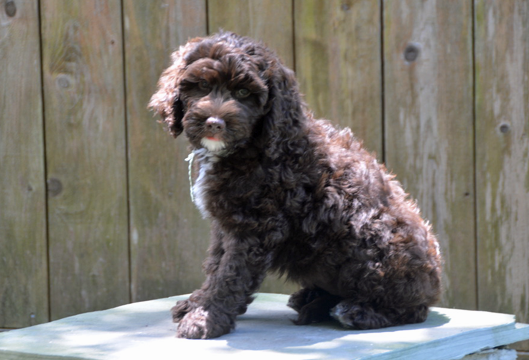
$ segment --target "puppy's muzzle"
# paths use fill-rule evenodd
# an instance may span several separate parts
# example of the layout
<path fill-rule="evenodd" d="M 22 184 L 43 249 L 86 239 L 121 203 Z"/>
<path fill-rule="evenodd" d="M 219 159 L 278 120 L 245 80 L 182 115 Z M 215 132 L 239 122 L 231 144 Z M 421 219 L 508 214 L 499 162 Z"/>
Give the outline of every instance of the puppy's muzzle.
<path fill-rule="evenodd" d="M 210 117 L 206 120 L 205 125 L 206 130 L 211 136 L 213 135 L 222 133 L 225 129 L 226 126 L 225 121 L 219 118 L 215 117 Z"/>

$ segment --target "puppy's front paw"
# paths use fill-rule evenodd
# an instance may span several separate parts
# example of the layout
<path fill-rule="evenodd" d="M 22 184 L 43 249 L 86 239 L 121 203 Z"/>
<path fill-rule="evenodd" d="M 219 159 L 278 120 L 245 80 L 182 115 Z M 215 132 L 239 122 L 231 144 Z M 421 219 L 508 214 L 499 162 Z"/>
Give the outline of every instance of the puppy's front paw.
<path fill-rule="evenodd" d="M 205 310 L 201 307 L 199 307 L 186 314 L 180 322 L 176 335 L 178 338 L 197 339 L 205 339 L 218 337 L 230 332 L 234 327 L 234 320 L 230 319 L 230 317 L 224 314 L 212 312 Z"/>

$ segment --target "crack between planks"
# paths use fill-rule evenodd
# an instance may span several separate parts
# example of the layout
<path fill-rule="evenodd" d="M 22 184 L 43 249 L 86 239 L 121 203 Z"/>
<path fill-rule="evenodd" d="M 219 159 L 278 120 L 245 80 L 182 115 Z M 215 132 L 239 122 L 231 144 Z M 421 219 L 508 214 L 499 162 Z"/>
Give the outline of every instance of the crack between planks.
<path fill-rule="evenodd" d="M 124 0 L 120 0 L 121 30 L 121 37 L 122 45 L 121 43 L 122 58 L 123 86 L 124 126 L 125 156 L 126 189 L 127 209 L 127 246 L 128 268 L 128 296 L 129 302 L 132 302 L 133 295 L 132 292 L 132 263 L 131 240 L 131 218 L 130 185 L 129 149 L 128 112 L 127 80 L 126 57 L 126 45 Z"/>
<path fill-rule="evenodd" d="M 44 58 L 42 14 L 42 10 L 41 1 L 37 2 L 39 39 L 40 73 L 41 91 L 41 105 L 42 115 L 41 119 L 43 148 L 44 192 L 45 209 L 45 235 L 46 241 L 45 245 L 46 251 L 47 292 L 47 315 L 48 321 L 52 321 L 51 289 L 50 256 L 50 242 L 49 219 L 49 201 L 47 181 L 48 177 L 47 150 L 46 125 L 44 77 Z"/>

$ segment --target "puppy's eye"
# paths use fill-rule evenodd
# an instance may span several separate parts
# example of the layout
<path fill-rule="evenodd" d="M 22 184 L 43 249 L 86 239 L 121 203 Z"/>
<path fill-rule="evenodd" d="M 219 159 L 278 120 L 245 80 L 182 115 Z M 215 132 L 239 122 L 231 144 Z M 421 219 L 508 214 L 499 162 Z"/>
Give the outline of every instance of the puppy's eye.
<path fill-rule="evenodd" d="M 200 80 L 199 83 L 199 88 L 203 90 L 209 90 L 211 87 L 209 83 L 205 80 Z"/>
<path fill-rule="evenodd" d="M 240 99 L 242 99 L 247 97 L 252 93 L 249 90 L 245 88 L 240 88 L 242 89 L 238 89 L 235 93 L 235 96 Z"/>

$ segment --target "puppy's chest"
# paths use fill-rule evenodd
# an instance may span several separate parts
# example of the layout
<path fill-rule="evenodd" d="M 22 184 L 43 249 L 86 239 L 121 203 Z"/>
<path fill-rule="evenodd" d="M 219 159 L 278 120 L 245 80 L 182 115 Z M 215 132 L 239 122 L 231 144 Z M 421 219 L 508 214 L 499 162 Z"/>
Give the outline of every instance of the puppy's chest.
<path fill-rule="evenodd" d="M 196 178 L 192 186 L 193 199 L 195 204 L 204 218 L 210 218 L 230 216 L 237 212 L 249 202 L 251 202 L 248 195 L 257 193 L 259 188 L 257 183 L 251 180 L 251 177 L 247 176 L 241 172 L 223 166 L 218 163 L 219 159 L 212 157 L 199 157 L 195 169 Z"/>

